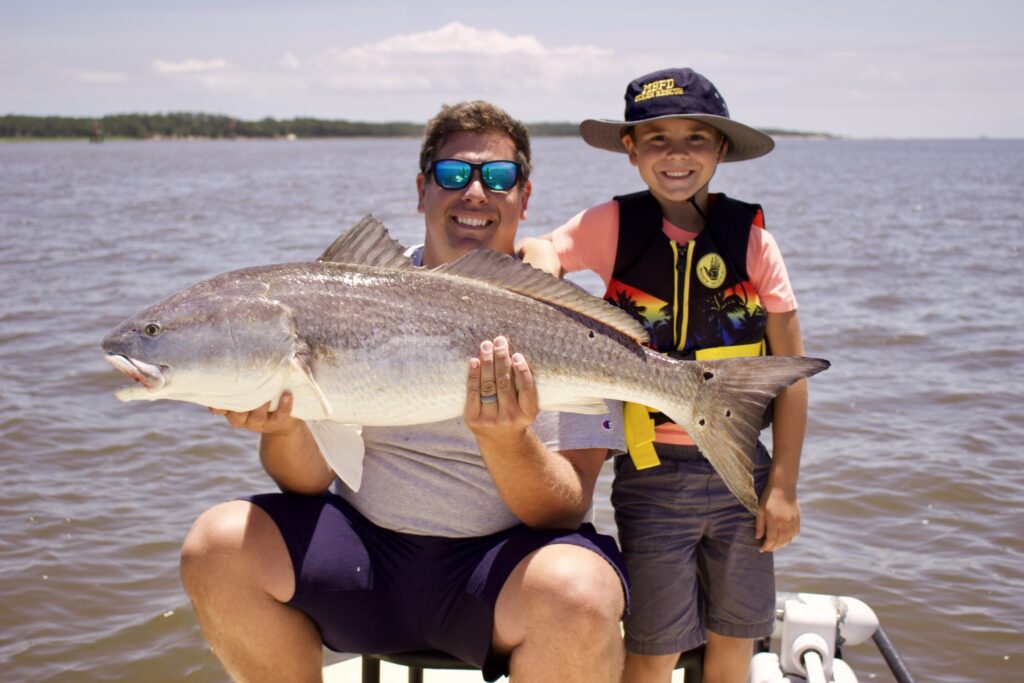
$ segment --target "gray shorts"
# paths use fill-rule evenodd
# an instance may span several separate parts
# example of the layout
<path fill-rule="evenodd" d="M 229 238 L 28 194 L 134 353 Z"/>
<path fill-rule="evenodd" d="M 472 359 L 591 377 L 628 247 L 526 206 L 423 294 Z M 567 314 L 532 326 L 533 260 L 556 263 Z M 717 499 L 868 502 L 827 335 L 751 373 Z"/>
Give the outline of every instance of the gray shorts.
<path fill-rule="evenodd" d="M 620 543 L 630 578 L 630 612 L 624 620 L 627 650 L 642 655 L 665 655 L 688 650 L 705 643 L 707 629 L 724 636 L 755 638 L 770 635 L 774 623 L 775 589 L 772 553 L 759 553 L 755 517 L 735 498 L 696 447 L 655 444 L 662 463 L 654 468 L 637 471 L 628 455 L 616 457 L 612 497 Z M 760 442 L 755 457 L 755 486 L 759 496 L 766 484 L 772 460 Z"/>

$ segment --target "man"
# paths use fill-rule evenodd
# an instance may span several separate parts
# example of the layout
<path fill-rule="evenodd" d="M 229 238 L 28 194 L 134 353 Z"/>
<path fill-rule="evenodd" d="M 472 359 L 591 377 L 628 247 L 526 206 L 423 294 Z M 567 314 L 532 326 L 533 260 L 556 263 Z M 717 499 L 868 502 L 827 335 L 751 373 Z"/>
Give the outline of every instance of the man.
<path fill-rule="evenodd" d="M 481 341 L 478 357 L 469 359 L 464 418 L 435 424 L 362 430 L 366 448 L 362 486 L 358 494 L 334 479 L 305 423 L 290 417 L 291 397 L 284 395 L 278 409 L 224 414 L 231 425 L 260 433 L 260 460 L 283 492 L 223 503 L 202 514 L 189 533 L 182 552 L 182 577 L 207 640 L 230 674 L 241 681 L 320 681 L 323 645 L 339 651 L 374 653 L 434 648 L 444 650 L 483 668 L 488 681 L 510 671 L 517 681 L 618 681 L 624 656 L 618 622 L 626 606 L 621 560 L 612 541 L 582 522 L 590 507 L 595 482 L 609 448 L 622 449 L 621 425 L 601 426 L 610 417 L 538 412 L 537 393 L 527 361 L 504 337 Z M 426 127 L 416 185 L 426 225 L 426 241 L 413 260 L 429 268 L 452 261 L 470 250 L 487 247 L 512 254 L 518 221 L 525 218 L 531 189 L 529 140 L 523 125 L 489 103 L 471 102 L 444 108 Z"/>

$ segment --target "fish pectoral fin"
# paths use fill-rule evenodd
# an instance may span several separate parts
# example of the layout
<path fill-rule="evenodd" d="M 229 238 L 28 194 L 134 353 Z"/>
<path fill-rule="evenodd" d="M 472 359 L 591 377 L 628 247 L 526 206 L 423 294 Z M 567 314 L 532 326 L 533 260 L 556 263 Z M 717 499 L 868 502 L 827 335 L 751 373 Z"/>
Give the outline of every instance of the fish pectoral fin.
<path fill-rule="evenodd" d="M 310 431 L 328 465 L 348 487 L 357 492 L 361 485 L 365 448 L 361 433 L 361 427 L 322 420 L 306 421 Z"/>
<path fill-rule="evenodd" d="M 325 417 L 329 417 L 333 412 L 333 408 L 327 397 L 317 383 L 309 366 L 300 356 L 294 356 L 290 363 L 292 368 L 300 374 L 313 392 L 320 404 Z"/>
<path fill-rule="evenodd" d="M 557 402 L 552 404 L 543 402 L 542 408 L 549 411 L 578 413 L 583 414 L 605 414 L 609 412 L 608 407 L 604 400 L 591 398 L 582 398 Z"/>

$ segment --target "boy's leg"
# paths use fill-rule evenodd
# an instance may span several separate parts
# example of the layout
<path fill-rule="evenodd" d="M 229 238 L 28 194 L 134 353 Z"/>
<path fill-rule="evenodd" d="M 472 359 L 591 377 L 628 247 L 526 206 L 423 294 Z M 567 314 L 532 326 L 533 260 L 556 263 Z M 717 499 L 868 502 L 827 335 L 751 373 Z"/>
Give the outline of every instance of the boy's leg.
<path fill-rule="evenodd" d="M 745 683 L 748 675 L 750 663 L 753 653 L 753 639 L 731 637 L 722 635 L 709 631 L 707 635 L 707 641 L 704 658 L 703 683 Z"/>
<path fill-rule="evenodd" d="M 679 657 L 679 653 L 667 655 L 643 655 L 627 652 L 624 675 L 622 679 L 622 683 L 668 683 L 671 679 L 672 673 Z"/>
<path fill-rule="evenodd" d="M 729 492 L 721 478 L 716 476 L 708 495 L 716 502 L 709 514 L 708 534 L 702 545 L 702 558 L 709 580 L 707 586 L 707 644 L 704 660 L 704 680 L 708 683 L 742 683 L 746 681 L 753 652 L 753 639 L 771 635 L 775 616 L 775 588 L 773 553 L 760 553 L 760 542 L 755 538 L 756 520 Z M 759 443 L 754 458 L 755 491 L 760 495 L 767 481 L 771 462 L 763 446 Z"/>
<path fill-rule="evenodd" d="M 659 444 L 657 448 L 662 464 L 652 469 L 637 470 L 627 455 L 616 459 L 612 496 L 619 536 L 631 581 L 631 612 L 625 621 L 627 655 L 624 680 L 628 683 L 668 683 L 680 652 L 702 645 L 705 637 L 704 608 L 696 549 L 703 535 L 707 483 L 713 471 L 695 447 L 676 447 Z"/>

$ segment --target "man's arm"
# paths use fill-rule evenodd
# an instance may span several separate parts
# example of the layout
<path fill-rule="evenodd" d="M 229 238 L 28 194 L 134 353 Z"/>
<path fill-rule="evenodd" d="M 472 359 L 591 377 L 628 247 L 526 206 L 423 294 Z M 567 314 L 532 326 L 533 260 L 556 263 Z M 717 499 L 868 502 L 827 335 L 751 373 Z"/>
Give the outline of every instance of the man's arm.
<path fill-rule="evenodd" d="M 761 552 L 769 552 L 785 547 L 800 531 L 800 511 L 797 499 L 797 483 L 807 416 L 808 397 L 807 380 L 801 380 L 781 392 L 774 401 L 772 424 L 773 447 L 771 468 L 768 483 L 760 499 L 756 536 L 763 539 Z M 784 313 L 768 313 L 766 334 L 773 356 L 804 356 L 804 349 L 796 310 Z"/>
<path fill-rule="evenodd" d="M 308 495 L 316 495 L 326 490 L 332 482 L 334 475 L 320 453 L 319 448 L 304 422 L 291 416 L 293 401 L 291 392 L 282 394 L 276 411 L 269 411 L 269 403 L 249 412 L 238 412 L 210 409 L 212 413 L 224 416 L 234 429 L 242 428 L 260 434 L 259 454 L 262 465 L 267 473 L 283 491 Z"/>
<path fill-rule="evenodd" d="M 533 434 L 532 425 L 539 411 L 537 391 L 529 366 L 522 354 L 512 354 L 505 337 L 481 343 L 479 358 L 470 359 L 464 420 L 474 433 L 484 461 L 503 499 L 515 515 L 525 524 L 539 528 L 575 528 L 582 522 L 590 507 L 597 478 L 607 453 L 607 449 L 583 449 L 560 452 L 551 451 Z M 483 403 L 480 398 L 495 396 L 496 401 Z"/>

